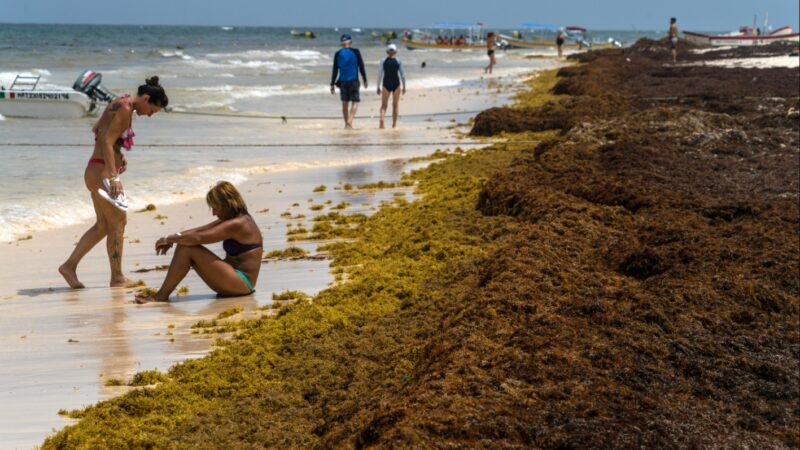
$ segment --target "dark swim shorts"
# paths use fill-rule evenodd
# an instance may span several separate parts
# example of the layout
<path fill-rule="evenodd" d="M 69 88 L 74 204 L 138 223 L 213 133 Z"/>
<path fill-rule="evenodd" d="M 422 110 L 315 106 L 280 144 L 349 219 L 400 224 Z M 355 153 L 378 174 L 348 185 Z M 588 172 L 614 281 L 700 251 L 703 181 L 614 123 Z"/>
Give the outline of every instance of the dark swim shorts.
<path fill-rule="evenodd" d="M 340 95 L 341 101 L 346 102 L 360 102 L 360 83 L 358 79 L 353 80 L 343 81 L 342 80 L 340 88 Z"/>

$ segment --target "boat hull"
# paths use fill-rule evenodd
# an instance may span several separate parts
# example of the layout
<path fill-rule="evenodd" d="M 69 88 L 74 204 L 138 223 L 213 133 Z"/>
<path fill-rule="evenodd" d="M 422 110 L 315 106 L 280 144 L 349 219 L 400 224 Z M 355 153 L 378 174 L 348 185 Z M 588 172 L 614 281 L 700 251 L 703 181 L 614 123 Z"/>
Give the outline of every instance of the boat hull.
<path fill-rule="evenodd" d="M 0 90 L 0 114 L 7 117 L 30 118 L 79 118 L 96 113 L 95 103 L 85 94 L 75 91 L 39 90 Z"/>
<path fill-rule="evenodd" d="M 453 50 L 476 49 L 487 49 L 486 44 L 475 44 L 453 45 L 438 44 L 429 42 L 416 41 L 404 38 L 399 39 L 404 43 L 409 50 L 422 49 L 436 49 Z"/>
<path fill-rule="evenodd" d="M 530 48 L 537 49 L 550 48 L 555 49 L 558 45 L 553 41 L 543 39 L 531 40 L 524 40 L 516 39 L 510 36 L 500 35 L 500 38 L 508 43 L 510 48 Z M 593 43 L 589 45 L 581 45 L 571 42 L 564 44 L 564 48 L 571 49 L 591 49 L 612 48 L 613 45 L 605 43 Z"/>
<path fill-rule="evenodd" d="M 777 42 L 789 42 L 800 43 L 800 33 L 760 35 L 711 35 L 687 31 L 683 34 L 688 41 L 694 44 L 704 46 L 744 46 L 767 45 Z"/>

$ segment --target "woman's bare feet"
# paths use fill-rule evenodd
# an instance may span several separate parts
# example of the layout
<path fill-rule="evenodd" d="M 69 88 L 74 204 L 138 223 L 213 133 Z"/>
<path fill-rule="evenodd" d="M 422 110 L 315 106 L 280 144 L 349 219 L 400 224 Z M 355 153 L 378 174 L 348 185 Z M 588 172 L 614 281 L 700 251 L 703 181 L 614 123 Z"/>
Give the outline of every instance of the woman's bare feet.
<path fill-rule="evenodd" d="M 385 124 L 384 120 L 380 120 L 379 127 L 380 129 L 384 129 L 385 128 Z"/>
<path fill-rule="evenodd" d="M 139 304 L 143 304 L 157 302 L 166 302 L 169 300 L 167 299 L 162 299 L 158 298 L 155 296 L 151 296 L 135 295 L 135 302 Z"/>
<path fill-rule="evenodd" d="M 59 272 L 69 285 L 72 289 L 80 289 L 85 288 L 84 284 L 78 280 L 75 268 L 68 267 L 66 263 L 61 265 L 58 269 Z"/>

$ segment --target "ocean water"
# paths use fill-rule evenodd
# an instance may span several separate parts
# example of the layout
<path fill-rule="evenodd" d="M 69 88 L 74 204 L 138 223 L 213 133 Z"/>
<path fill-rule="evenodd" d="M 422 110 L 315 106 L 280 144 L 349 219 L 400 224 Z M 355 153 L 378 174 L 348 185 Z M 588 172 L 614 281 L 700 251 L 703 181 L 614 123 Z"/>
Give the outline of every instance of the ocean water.
<path fill-rule="evenodd" d="M 130 170 L 122 177 L 133 208 L 152 203 L 171 203 L 202 196 L 220 178 L 239 183 L 256 174 L 357 163 L 429 154 L 447 134 L 452 121 L 465 121 L 475 110 L 506 101 L 506 94 L 476 95 L 491 90 L 493 80 L 481 76 L 486 57 L 483 51 L 399 51 L 405 66 L 409 93 L 401 105 L 401 131 L 382 133 L 365 131 L 376 126 L 376 120 L 365 118 L 375 114 L 379 103 L 372 86 L 362 92 L 362 102 L 356 132 L 341 131 L 340 102 L 328 92 L 332 61 L 341 32 L 351 33 L 366 62 L 369 81 L 374 81 L 385 42 L 371 36 L 388 30 L 313 29 L 317 39 L 294 38 L 288 28 L 150 26 L 28 25 L 0 24 L 0 85 L 8 86 L 18 73 L 41 75 L 40 86 L 68 88 L 86 68 L 102 72 L 104 86 L 117 94 L 133 93 L 146 77 L 157 73 L 168 93 L 173 111 L 148 118 L 133 117 L 137 146 L 127 154 Z M 90 130 L 96 118 L 64 120 L 22 119 L 0 116 L 0 180 L 0 241 L 11 241 L 36 231 L 66 226 L 92 219 L 94 213 L 81 175 L 94 145 Z M 525 57 L 531 51 L 499 52 L 499 70 L 510 78 L 553 64 Z M 611 37 L 627 44 L 642 36 L 659 37 L 659 32 L 605 31 L 591 34 L 600 41 Z M 438 102 L 437 97 L 458 92 L 458 101 Z M 288 116 L 288 124 L 275 119 Z M 242 118 L 245 114 L 262 118 Z"/>

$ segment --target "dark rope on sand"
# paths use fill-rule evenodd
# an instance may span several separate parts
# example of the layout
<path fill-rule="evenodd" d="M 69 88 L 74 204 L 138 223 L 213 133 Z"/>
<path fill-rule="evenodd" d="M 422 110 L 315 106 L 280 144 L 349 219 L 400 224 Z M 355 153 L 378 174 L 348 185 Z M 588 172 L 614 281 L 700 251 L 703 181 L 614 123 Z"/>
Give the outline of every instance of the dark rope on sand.
<path fill-rule="evenodd" d="M 288 120 L 342 120 L 342 116 L 299 116 L 277 115 L 259 114 L 245 113 L 241 114 L 233 113 L 220 113 L 193 111 L 183 111 L 169 110 L 168 114 L 177 114 L 218 117 L 253 119 L 269 119 L 280 120 L 284 122 L 288 122 Z M 477 114 L 484 110 L 472 110 L 470 111 L 460 111 L 440 112 L 426 113 L 404 114 L 399 117 L 425 117 L 446 116 L 466 114 Z M 358 119 L 374 119 L 379 118 L 379 115 L 371 115 L 365 116 L 361 115 Z"/>

